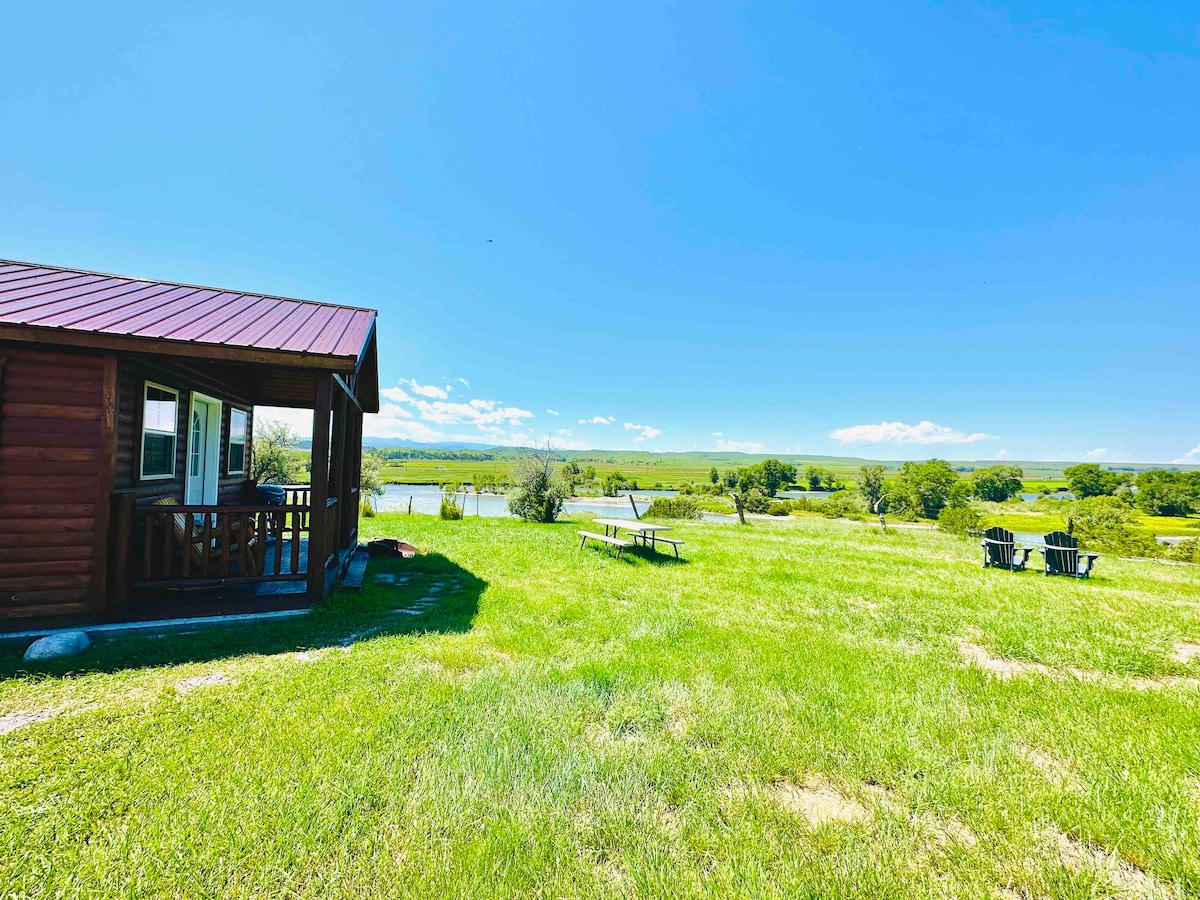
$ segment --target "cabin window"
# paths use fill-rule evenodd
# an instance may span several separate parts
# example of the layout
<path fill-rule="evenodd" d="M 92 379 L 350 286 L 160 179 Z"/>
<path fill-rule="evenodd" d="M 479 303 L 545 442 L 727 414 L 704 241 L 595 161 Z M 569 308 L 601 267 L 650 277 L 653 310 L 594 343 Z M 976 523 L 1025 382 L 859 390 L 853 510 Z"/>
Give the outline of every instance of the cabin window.
<path fill-rule="evenodd" d="M 228 475 L 244 474 L 246 469 L 246 449 L 248 416 L 247 412 L 233 407 L 230 412 L 228 458 Z"/>
<path fill-rule="evenodd" d="M 146 381 L 144 388 L 142 427 L 141 479 L 162 479 L 174 477 L 176 464 L 176 446 L 178 399 L 178 391 Z"/>

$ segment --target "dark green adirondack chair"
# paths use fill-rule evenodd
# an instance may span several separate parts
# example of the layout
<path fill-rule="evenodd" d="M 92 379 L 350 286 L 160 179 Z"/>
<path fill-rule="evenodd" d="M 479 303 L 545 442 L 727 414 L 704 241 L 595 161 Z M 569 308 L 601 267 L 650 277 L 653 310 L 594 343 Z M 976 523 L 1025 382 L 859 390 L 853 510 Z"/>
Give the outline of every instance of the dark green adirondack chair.
<path fill-rule="evenodd" d="M 1045 575 L 1066 575 L 1078 578 L 1087 578 L 1100 554 L 1079 551 L 1077 539 L 1063 531 L 1056 531 L 1044 536 L 1045 547 L 1041 551 L 1045 559 Z"/>
<path fill-rule="evenodd" d="M 983 568 L 997 567 L 1015 571 L 1024 570 L 1031 552 L 1031 548 L 1016 548 L 1014 536 L 1012 532 L 999 526 L 994 526 L 984 531 L 984 536 L 980 543 L 983 551 Z"/>

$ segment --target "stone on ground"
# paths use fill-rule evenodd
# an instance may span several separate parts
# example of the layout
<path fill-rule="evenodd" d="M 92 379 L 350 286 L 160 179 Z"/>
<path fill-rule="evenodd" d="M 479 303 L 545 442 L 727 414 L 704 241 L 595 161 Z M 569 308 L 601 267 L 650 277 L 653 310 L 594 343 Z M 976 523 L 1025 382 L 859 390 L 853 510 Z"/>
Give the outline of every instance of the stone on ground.
<path fill-rule="evenodd" d="M 82 653 L 91 646 L 91 642 L 87 634 L 82 631 L 70 631 L 57 633 L 43 637 L 33 642 L 26 651 L 24 655 L 24 661 L 42 661 L 68 657 Z"/>

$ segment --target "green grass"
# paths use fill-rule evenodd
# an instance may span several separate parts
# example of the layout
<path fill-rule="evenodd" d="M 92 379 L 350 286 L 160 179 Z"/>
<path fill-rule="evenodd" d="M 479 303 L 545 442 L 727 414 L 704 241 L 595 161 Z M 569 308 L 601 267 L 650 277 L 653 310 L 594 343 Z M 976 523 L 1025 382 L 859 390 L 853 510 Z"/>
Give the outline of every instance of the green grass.
<path fill-rule="evenodd" d="M 1200 661 L 1177 662 L 1174 642 L 1200 639 L 1200 566 L 1101 559 L 1096 579 L 1084 582 L 979 569 L 976 546 L 935 532 L 870 528 L 807 518 L 739 525 L 675 524 L 686 543 L 683 564 L 578 548 L 573 523 L 536 527 L 509 521 L 380 515 L 366 529 L 414 541 L 427 555 L 373 565 L 373 572 L 413 573 L 409 583 L 340 596 L 305 620 L 165 638 L 123 637 L 74 659 L 21 675 L 17 652 L 0 644 L 0 714 L 57 709 L 58 715 L 0 737 L 0 886 L 17 896 L 812 897 L 1101 897 L 1128 875 L 1188 894 L 1200 893 L 1200 686 Z M 787 799 L 803 784 L 819 785 L 866 811 L 857 821 L 814 825 Z M 1050 668 L 1000 680 L 962 660 L 959 638 L 1000 656 Z M 1062 862 L 1061 844 L 1091 847 L 1138 870 Z M 419 618 L 393 614 L 438 580 L 447 584 L 437 604 Z M 208 675 L 226 679 L 180 694 L 179 680 Z"/>

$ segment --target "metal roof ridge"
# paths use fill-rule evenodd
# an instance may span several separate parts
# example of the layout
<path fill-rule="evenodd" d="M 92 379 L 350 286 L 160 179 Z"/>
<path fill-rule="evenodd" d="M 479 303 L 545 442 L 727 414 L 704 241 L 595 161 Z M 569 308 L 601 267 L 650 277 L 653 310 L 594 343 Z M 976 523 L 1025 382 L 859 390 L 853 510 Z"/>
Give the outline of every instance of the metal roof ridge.
<path fill-rule="evenodd" d="M 162 284 L 178 287 L 217 291 L 223 293 L 233 293 L 270 299 L 288 301 L 308 305 L 340 308 L 363 312 L 378 314 L 378 310 L 372 308 L 352 306 L 346 304 L 300 298 L 254 291 L 237 290 L 209 285 L 203 285 L 113 273 L 108 273 L 44 263 L 0 258 L 0 265 L 17 265 L 101 277 L 122 279 L 153 284 Z"/>

